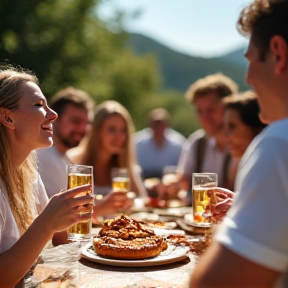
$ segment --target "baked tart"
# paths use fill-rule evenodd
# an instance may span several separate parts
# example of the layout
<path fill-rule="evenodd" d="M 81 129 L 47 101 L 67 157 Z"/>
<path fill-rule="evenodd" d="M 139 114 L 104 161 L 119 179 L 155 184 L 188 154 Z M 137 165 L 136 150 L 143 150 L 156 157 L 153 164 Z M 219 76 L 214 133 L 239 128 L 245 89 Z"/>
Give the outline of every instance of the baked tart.
<path fill-rule="evenodd" d="M 118 259 L 127 259 L 136 260 L 154 257 L 159 255 L 163 251 L 167 249 L 167 244 L 164 238 L 156 235 L 153 230 L 146 227 L 137 221 L 126 216 L 123 215 L 113 220 L 106 220 L 103 225 L 103 227 L 100 231 L 98 237 L 94 238 L 93 243 L 94 249 L 98 255 L 109 258 Z"/>

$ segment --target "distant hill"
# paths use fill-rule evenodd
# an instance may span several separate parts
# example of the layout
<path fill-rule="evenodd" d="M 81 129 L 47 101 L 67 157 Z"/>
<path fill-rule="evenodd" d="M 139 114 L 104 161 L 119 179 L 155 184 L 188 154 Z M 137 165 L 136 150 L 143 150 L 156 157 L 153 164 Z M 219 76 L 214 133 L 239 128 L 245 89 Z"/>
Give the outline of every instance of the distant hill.
<path fill-rule="evenodd" d="M 246 70 L 248 62 L 247 61 L 244 57 L 245 49 L 245 47 L 242 47 L 225 55 L 218 58 L 218 59 L 229 63 L 233 63 L 240 66 L 244 67 Z"/>
<path fill-rule="evenodd" d="M 213 58 L 205 58 L 195 57 L 174 51 L 152 39 L 143 35 L 130 33 L 128 38 L 127 45 L 137 54 L 153 54 L 157 60 L 162 78 L 163 79 L 162 88 L 166 90 L 173 90 L 186 91 L 190 84 L 198 79 L 207 75 L 219 72 L 231 77 L 238 84 L 241 91 L 249 89 L 249 87 L 245 81 L 245 61 L 243 55 L 243 48 L 221 57 Z"/>

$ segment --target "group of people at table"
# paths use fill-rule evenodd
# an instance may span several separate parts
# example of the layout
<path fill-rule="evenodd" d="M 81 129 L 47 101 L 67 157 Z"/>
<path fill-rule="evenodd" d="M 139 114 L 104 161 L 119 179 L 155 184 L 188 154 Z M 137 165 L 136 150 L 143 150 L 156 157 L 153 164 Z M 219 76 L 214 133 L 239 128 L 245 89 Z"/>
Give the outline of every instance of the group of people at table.
<path fill-rule="evenodd" d="M 179 149 L 179 145 L 183 138 L 167 127 L 167 118 L 157 118 L 159 114 L 166 115 L 160 108 L 151 119 L 151 127 L 165 135 L 165 139 L 176 139 L 170 146 L 178 149 L 179 164 L 177 169 L 178 179 L 170 191 L 190 190 L 192 172 L 213 172 L 218 173 L 220 192 L 225 194 L 224 186 L 236 192 L 234 198 L 219 204 L 219 212 L 226 214 L 227 207 L 231 209 L 223 220 L 211 245 L 192 272 L 190 287 L 277 287 L 285 287 L 285 277 L 288 267 L 288 243 L 285 238 L 288 234 L 288 176 L 287 132 L 288 124 L 288 0 L 253 0 L 241 13 L 238 23 L 238 29 L 242 34 L 251 36 L 245 56 L 249 62 L 247 81 L 255 92 L 238 93 L 236 84 L 229 78 L 221 74 L 210 75 L 193 83 L 187 93 L 187 98 L 195 107 L 202 129 L 192 134 Z M 139 198 L 148 196 L 138 169 L 133 137 L 134 127 L 130 114 L 122 105 L 114 101 L 106 101 L 93 108 L 94 104 L 87 93 L 70 87 L 60 91 L 52 98 L 49 106 L 38 84 L 37 78 L 29 72 L 11 67 L 2 67 L 0 74 L 0 287 L 14 287 L 31 267 L 49 240 L 53 239 L 55 245 L 67 243 L 66 228 L 92 215 L 79 217 L 79 206 L 93 203 L 94 197 L 90 195 L 75 197 L 78 193 L 92 190 L 103 197 L 97 198 L 93 212 L 93 220 L 100 216 L 113 214 L 132 205 L 125 192 L 111 193 L 111 167 L 127 167 L 131 183 L 131 189 Z M 88 185 L 66 190 L 66 167 L 70 162 L 94 166 L 94 187 Z M 137 154 L 151 140 L 151 130 L 146 130 L 136 142 Z M 162 140 L 157 138 L 156 145 L 163 145 Z M 152 148 L 147 152 L 154 158 Z M 143 174 L 147 173 L 143 164 Z"/>

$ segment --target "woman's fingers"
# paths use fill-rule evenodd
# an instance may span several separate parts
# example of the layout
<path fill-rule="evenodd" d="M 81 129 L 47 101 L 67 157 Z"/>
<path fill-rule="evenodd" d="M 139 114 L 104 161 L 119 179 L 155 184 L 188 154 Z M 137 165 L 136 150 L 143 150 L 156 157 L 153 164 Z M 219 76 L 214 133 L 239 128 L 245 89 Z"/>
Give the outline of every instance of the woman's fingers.
<path fill-rule="evenodd" d="M 71 203 L 72 207 L 78 206 L 82 206 L 88 204 L 89 204 L 93 205 L 94 199 L 93 195 L 84 195 L 86 196 L 82 196 L 74 198 L 72 198 L 65 201 L 69 201 Z"/>
<path fill-rule="evenodd" d="M 79 222 L 87 220 L 90 220 L 92 216 L 92 213 L 80 213 L 78 214 L 78 218 L 76 222 L 76 223 Z"/>
<path fill-rule="evenodd" d="M 228 189 L 226 189 L 221 187 L 217 187 L 214 189 L 212 190 L 215 191 L 215 192 L 220 194 L 223 195 L 230 196 L 228 197 L 233 198 L 235 194 L 234 192 Z"/>
<path fill-rule="evenodd" d="M 92 187 L 90 184 L 86 184 L 88 185 L 85 185 L 66 190 L 61 193 L 55 194 L 51 199 L 55 204 L 55 202 L 64 207 L 71 208 L 84 205 L 91 204 L 93 205 L 94 197 L 93 195 L 90 195 Z"/>
<path fill-rule="evenodd" d="M 217 204 L 217 203 L 222 201 L 226 199 L 233 199 L 235 193 L 227 189 L 218 187 L 217 188 L 208 190 L 207 192 L 209 197 L 210 197 L 210 201 L 211 201 L 213 205 Z"/>
<path fill-rule="evenodd" d="M 213 216 L 218 217 L 223 217 L 230 208 L 232 203 L 233 202 L 229 199 L 226 199 L 221 202 L 220 202 L 213 206 L 211 210 L 213 214 Z"/>
<path fill-rule="evenodd" d="M 92 189 L 92 188 L 91 184 L 85 184 L 87 185 L 80 186 L 70 189 L 62 191 L 62 193 L 56 194 L 60 197 L 65 199 L 72 198 L 73 198 L 81 193 L 91 193 Z"/>

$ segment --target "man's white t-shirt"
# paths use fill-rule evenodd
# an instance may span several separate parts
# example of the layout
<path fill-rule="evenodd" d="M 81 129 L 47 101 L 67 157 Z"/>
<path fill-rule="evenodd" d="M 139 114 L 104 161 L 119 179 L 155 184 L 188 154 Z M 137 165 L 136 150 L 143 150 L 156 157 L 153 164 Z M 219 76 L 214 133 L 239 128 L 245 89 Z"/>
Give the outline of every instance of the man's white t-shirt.
<path fill-rule="evenodd" d="M 67 165 L 72 164 L 66 154 L 60 153 L 54 145 L 48 148 L 37 149 L 36 152 L 38 157 L 38 161 L 39 171 L 45 187 L 48 197 L 51 198 L 54 194 L 58 193 L 63 189 L 67 189 Z"/>
<path fill-rule="evenodd" d="M 1 254 L 12 247 L 16 243 L 19 238 L 19 231 L 15 220 L 10 207 L 8 199 L 2 187 L 0 182 L 0 254 Z M 47 204 L 48 202 L 48 198 L 42 181 L 41 180 L 40 176 L 34 181 L 33 189 L 34 190 L 30 192 L 33 193 L 38 214 L 40 214 Z"/>
<path fill-rule="evenodd" d="M 237 195 L 232 206 L 219 229 L 216 238 L 221 244 L 238 254 L 262 266 L 281 272 L 288 271 L 288 158 L 288 118 L 271 124 L 266 128 L 253 140 L 243 156 L 239 165 L 236 181 L 236 189 Z"/>

